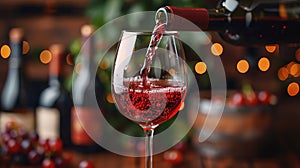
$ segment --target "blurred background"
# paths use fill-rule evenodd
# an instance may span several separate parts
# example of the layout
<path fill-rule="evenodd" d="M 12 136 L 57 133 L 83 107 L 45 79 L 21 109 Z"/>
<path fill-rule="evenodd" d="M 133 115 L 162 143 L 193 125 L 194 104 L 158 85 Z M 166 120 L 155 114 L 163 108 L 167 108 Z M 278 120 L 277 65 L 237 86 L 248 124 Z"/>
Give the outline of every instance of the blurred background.
<path fill-rule="evenodd" d="M 215 136 L 204 144 L 199 144 L 193 140 L 193 134 L 199 134 L 198 129 L 201 129 L 203 122 L 201 118 L 196 120 L 195 129 L 184 141 L 199 153 L 204 158 L 221 158 L 233 155 L 233 158 L 245 157 L 246 159 L 269 153 L 275 154 L 277 165 L 281 165 L 281 160 L 276 157 L 293 153 L 297 159 L 300 155 L 300 147 L 298 143 L 300 139 L 299 87 L 300 67 L 300 48 L 297 44 L 289 45 L 265 45 L 252 47 L 236 46 L 223 41 L 216 32 L 207 32 L 207 36 L 212 40 L 211 51 L 214 56 L 221 58 L 226 74 L 228 93 L 228 97 L 232 97 L 237 92 L 255 92 L 266 91 L 272 95 L 272 102 L 269 108 L 262 114 L 257 112 L 265 109 L 256 104 L 252 107 L 239 109 L 232 113 L 232 108 L 226 109 L 230 115 L 224 114 Z M 218 0 L 171 0 L 167 1 L 155 0 L 75 0 L 11 0 L 7 1 L 1 0 L 0 5 L 0 45 L 1 49 L 0 68 L 0 92 L 7 78 L 10 52 L 9 39 L 9 33 L 12 28 L 19 27 L 24 30 L 25 39 L 23 52 L 24 56 L 23 71 L 29 84 L 27 88 L 31 95 L 31 107 L 36 108 L 39 104 L 40 94 L 48 85 L 48 65 L 51 60 L 47 54 L 51 45 L 55 43 L 62 43 L 65 48 L 62 70 L 63 84 L 67 91 L 71 94 L 72 72 L 81 65 L 76 63 L 81 46 L 81 26 L 90 24 L 97 28 L 117 17 L 133 12 L 148 11 L 155 11 L 160 7 L 167 5 L 186 7 L 197 7 L 214 8 L 217 4 Z M 104 59 L 99 65 L 98 77 L 103 86 L 101 96 L 105 102 L 104 111 L 116 111 L 110 91 L 110 73 L 113 59 L 113 55 Z M 187 50 L 187 61 L 193 71 L 205 98 L 209 98 L 206 93 L 210 88 L 210 83 L 205 64 L 196 56 L 192 52 Z M 253 141 L 239 144 L 235 142 L 243 142 L 244 134 L 248 129 L 251 131 L 255 130 L 263 135 L 263 152 L 250 150 L 259 143 Z M 117 127 L 123 128 L 125 122 L 129 124 L 127 120 L 120 116 L 119 120 L 110 121 Z M 139 127 L 133 125 L 125 129 L 125 132 L 141 134 Z M 239 125 L 230 125 L 237 121 L 243 122 Z M 244 156 L 245 152 L 252 156 Z M 235 130 L 237 127 L 246 129 Z M 242 125 L 248 121 L 249 125 Z M 264 139 L 267 135 L 270 139 Z M 231 140 L 233 133 L 235 137 Z M 206 118 L 204 113 L 202 117 Z"/>

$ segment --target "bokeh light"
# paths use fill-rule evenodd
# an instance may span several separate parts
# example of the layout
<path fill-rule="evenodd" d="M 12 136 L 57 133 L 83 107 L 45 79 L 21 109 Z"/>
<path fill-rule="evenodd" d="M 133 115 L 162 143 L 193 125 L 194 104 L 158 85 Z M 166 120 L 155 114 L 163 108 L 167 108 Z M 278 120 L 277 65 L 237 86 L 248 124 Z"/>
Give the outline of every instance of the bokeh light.
<path fill-rule="evenodd" d="M 91 35 L 94 31 L 94 27 L 91 25 L 84 25 L 81 29 L 81 33 L 83 36 L 87 36 L 86 37 Z"/>
<path fill-rule="evenodd" d="M 266 45 L 265 47 L 266 51 L 270 53 L 274 53 L 276 51 L 277 47 L 277 45 Z"/>
<path fill-rule="evenodd" d="M 82 67 L 82 63 L 77 63 L 75 66 L 75 73 L 79 74 L 80 71 Z"/>
<path fill-rule="evenodd" d="M 110 62 L 108 58 L 103 58 L 99 65 L 100 69 L 105 70 L 109 68 L 110 66 Z"/>
<path fill-rule="evenodd" d="M 287 79 L 289 74 L 289 70 L 285 67 L 281 67 L 278 71 L 278 78 L 282 81 L 286 80 Z"/>
<path fill-rule="evenodd" d="M 293 72 L 291 72 L 292 67 L 297 63 L 293 61 L 292 61 L 286 65 L 287 70 L 288 68 L 289 74 L 293 74 Z"/>
<path fill-rule="evenodd" d="M 107 93 L 106 99 L 109 103 L 113 104 L 114 102 L 114 101 L 113 97 L 111 93 L 109 93 L 108 95 Z"/>
<path fill-rule="evenodd" d="M 300 48 L 298 48 L 295 53 L 295 57 L 297 61 L 300 61 Z"/>
<path fill-rule="evenodd" d="M 299 87 L 298 83 L 294 82 L 293 82 L 289 84 L 287 88 L 287 93 L 291 96 L 296 96 L 299 92 Z"/>
<path fill-rule="evenodd" d="M 66 58 L 66 62 L 67 64 L 72 66 L 73 65 L 74 65 L 73 59 L 73 55 L 70 53 L 68 54 L 67 54 Z"/>
<path fill-rule="evenodd" d="M 220 56 L 223 52 L 223 46 L 219 43 L 214 43 L 213 45 L 212 43 L 211 50 L 212 54 L 216 56 Z"/>
<path fill-rule="evenodd" d="M 23 55 L 27 54 L 30 50 L 30 46 L 28 41 L 23 41 L 23 47 L 22 51 Z"/>
<path fill-rule="evenodd" d="M 52 53 L 48 50 L 44 50 L 40 53 L 40 57 L 39 57 L 41 62 L 44 64 L 48 64 L 52 59 Z"/>
<path fill-rule="evenodd" d="M 285 4 L 281 3 L 280 2 L 279 9 L 279 16 L 284 19 L 288 19 L 288 16 Z"/>
<path fill-rule="evenodd" d="M 1 57 L 5 59 L 6 59 L 10 56 L 11 52 L 11 50 L 9 46 L 7 45 L 3 45 L 1 48 Z"/>
<path fill-rule="evenodd" d="M 175 69 L 172 68 L 168 70 L 168 73 L 172 76 L 174 76 L 176 73 Z"/>
<path fill-rule="evenodd" d="M 182 102 L 180 107 L 179 110 L 180 111 L 184 109 L 185 104 L 186 103 Z"/>
<path fill-rule="evenodd" d="M 206 64 L 203 62 L 198 62 L 197 64 L 196 62 L 195 69 L 196 73 L 200 74 L 204 74 L 206 72 L 207 68 Z"/>
<path fill-rule="evenodd" d="M 290 71 L 289 69 L 291 75 L 294 77 L 299 77 L 300 75 L 300 64 L 296 63 L 294 64 L 290 67 Z"/>
<path fill-rule="evenodd" d="M 243 59 L 239 61 L 238 62 L 236 67 L 238 71 L 238 72 L 243 73 L 249 72 L 248 71 L 250 67 L 250 66 L 247 60 Z"/>
<path fill-rule="evenodd" d="M 270 68 L 270 62 L 268 58 L 264 57 L 263 57 L 259 59 L 258 63 L 258 67 L 260 70 L 265 72 L 266 71 Z"/>

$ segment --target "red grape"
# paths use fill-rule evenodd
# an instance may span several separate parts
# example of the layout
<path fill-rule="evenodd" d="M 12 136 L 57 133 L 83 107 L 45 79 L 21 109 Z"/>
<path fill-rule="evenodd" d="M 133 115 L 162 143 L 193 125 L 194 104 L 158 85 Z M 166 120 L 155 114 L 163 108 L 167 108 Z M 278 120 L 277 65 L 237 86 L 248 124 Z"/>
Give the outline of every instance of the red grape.
<path fill-rule="evenodd" d="M 43 149 L 45 152 L 46 153 L 52 152 L 51 151 L 51 149 L 49 143 L 50 139 L 39 139 L 39 144 Z"/>
<path fill-rule="evenodd" d="M 26 164 L 36 165 L 40 164 L 44 168 L 62 168 L 70 166 L 70 158 L 65 159 L 64 155 L 62 155 L 63 143 L 61 139 L 52 139 L 54 140 L 46 139 L 39 139 L 39 135 L 35 132 L 29 132 L 25 129 L 19 126 L 15 122 L 10 122 L 6 124 L 5 131 L 1 133 L 1 138 L 3 142 L 2 146 L 0 148 L 0 162 L 7 160 L 13 164 L 15 163 L 20 164 Z"/>
<path fill-rule="evenodd" d="M 42 154 L 35 150 L 31 150 L 28 155 L 28 159 L 31 164 L 37 164 L 41 162 L 43 157 Z"/>
<path fill-rule="evenodd" d="M 246 97 L 246 104 L 249 106 L 254 106 L 258 105 L 259 101 L 257 95 L 254 93 L 252 93 L 247 96 Z"/>
<path fill-rule="evenodd" d="M 266 105 L 270 104 L 271 96 L 271 94 L 267 91 L 260 91 L 258 94 L 258 98 L 261 104 Z"/>
<path fill-rule="evenodd" d="M 181 152 L 177 150 L 168 150 L 170 151 L 166 151 L 163 156 L 165 160 L 171 163 L 172 164 L 178 164 L 182 162 L 183 161 L 183 157 Z"/>
<path fill-rule="evenodd" d="M 52 160 L 48 158 L 47 158 L 43 160 L 42 164 L 42 168 L 55 168 L 55 162 Z"/>
<path fill-rule="evenodd" d="M 94 164 L 90 161 L 86 160 L 82 161 L 79 163 L 79 164 L 78 168 L 95 168 Z"/>
<path fill-rule="evenodd" d="M 245 103 L 245 98 L 243 94 L 239 92 L 236 93 L 235 92 L 231 98 L 230 97 L 229 104 L 230 106 L 237 107 L 243 106 Z"/>
<path fill-rule="evenodd" d="M 14 129 L 12 129 L 9 133 L 10 137 L 13 139 L 17 139 L 19 136 L 18 131 Z"/>
<path fill-rule="evenodd" d="M 21 147 L 20 143 L 16 140 L 14 139 L 10 139 L 8 142 L 7 146 L 10 153 L 15 154 L 17 154 L 19 151 L 20 153 Z"/>
<path fill-rule="evenodd" d="M 39 136 L 37 132 L 33 131 L 31 132 L 30 132 L 28 136 L 29 136 L 29 138 L 32 142 L 36 142 L 35 143 L 39 141 Z"/>
<path fill-rule="evenodd" d="M 33 148 L 33 146 L 30 140 L 26 139 L 25 139 L 21 141 L 21 145 L 23 153 L 28 154 Z"/>
<path fill-rule="evenodd" d="M 5 132 L 3 133 L 2 134 L 2 141 L 5 142 L 3 143 L 7 145 L 9 140 L 11 139 L 9 134 Z"/>
<path fill-rule="evenodd" d="M 60 153 L 62 151 L 63 147 L 63 143 L 61 139 L 59 138 L 55 139 L 53 139 L 49 140 L 49 145 L 50 149 L 54 152 L 56 152 Z"/>
<path fill-rule="evenodd" d="M 18 136 L 22 139 L 27 139 L 28 138 L 28 134 L 27 130 L 23 128 L 19 128 L 18 131 Z"/>
<path fill-rule="evenodd" d="M 9 133 L 10 131 L 18 128 L 19 127 L 17 123 L 13 121 L 8 121 L 10 122 L 5 123 L 5 132 Z"/>

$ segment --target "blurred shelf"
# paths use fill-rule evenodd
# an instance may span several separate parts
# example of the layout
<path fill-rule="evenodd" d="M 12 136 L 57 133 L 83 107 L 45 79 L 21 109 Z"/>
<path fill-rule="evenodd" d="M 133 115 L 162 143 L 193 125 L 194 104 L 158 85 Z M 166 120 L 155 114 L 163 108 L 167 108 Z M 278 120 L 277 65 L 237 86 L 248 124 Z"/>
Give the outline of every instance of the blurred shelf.
<path fill-rule="evenodd" d="M 25 35 L 27 39 L 31 45 L 37 48 L 47 48 L 50 44 L 59 42 L 65 44 L 66 46 L 70 44 L 71 41 L 80 36 L 80 27 L 84 24 L 90 23 L 88 19 L 85 15 L 85 11 L 88 4 L 88 0 L 77 0 L 75 4 L 73 0 L 12 0 L 8 1 L 0 1 L 0 45 L 4 43 L 8 43 L 8 33 L 11 27 L 22 27 L 25 31 Z"/>

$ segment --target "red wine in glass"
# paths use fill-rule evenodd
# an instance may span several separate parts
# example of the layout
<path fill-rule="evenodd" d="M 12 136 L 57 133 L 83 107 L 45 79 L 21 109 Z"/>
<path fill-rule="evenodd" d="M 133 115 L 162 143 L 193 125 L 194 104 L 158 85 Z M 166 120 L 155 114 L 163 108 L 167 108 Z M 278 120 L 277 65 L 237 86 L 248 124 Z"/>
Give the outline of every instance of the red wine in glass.
<path fill-rule="evenodd" d="M 153 126 L 158 125 L 170 119 L 175 115 L 176 115 L 184 99 L 186 91 L 186 87 L 182 83 L 167 81 L 152 80 L 148 79 L 147 86 L 144 86 L 142 80 L 139 80 L 126 82 L 126 87 L 122 88 L 122 92 L 117 94 L 113 93 L 115 96 L 115 100 L 118 107 L 122 114 L 140 125 L 147 126 Z"/>

